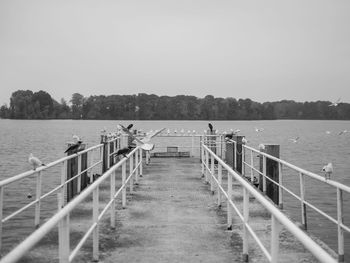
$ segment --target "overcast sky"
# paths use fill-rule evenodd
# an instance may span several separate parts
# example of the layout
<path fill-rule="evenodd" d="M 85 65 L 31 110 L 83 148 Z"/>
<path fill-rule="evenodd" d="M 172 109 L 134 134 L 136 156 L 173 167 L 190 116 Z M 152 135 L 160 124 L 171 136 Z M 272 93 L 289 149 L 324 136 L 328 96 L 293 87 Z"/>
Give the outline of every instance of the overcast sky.
<path fill-rule="evenodd" d="M 151 93 L 171 96 L 182 94 L 203 97 L 209 94 L 218 97 L 250 98 L 259 102 L 292 99 L 297 101 L 336 100 L 340 97 L 345 102 L 350 102 L 350 0 L 272 0 L 266 1 L 256 0 L 246 1 L 224 0 L 134 0 L 117 1 L 56 0 L 0 0 L 0 104 L 9 103 L 10 94 L 18 89 L 43 90 L 49 92 L 58 102 L 62 97 L 69 101 L 73 92 L 79 92 L 85 96 L 96 95 Z"/>

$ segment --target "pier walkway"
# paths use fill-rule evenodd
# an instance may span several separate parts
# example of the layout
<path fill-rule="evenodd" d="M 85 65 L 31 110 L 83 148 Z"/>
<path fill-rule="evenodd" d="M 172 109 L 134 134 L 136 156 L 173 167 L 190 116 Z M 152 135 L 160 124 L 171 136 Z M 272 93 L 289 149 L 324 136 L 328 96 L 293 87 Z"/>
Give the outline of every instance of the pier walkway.
<path fill-rule="evenodd" d="M 226 214 L 226 204 L 218 208 L 215 198 L 210 192 L 210 188 L 201 177 L 200 163 L 198 159 L 187 158 L 183 159 L 175 159 L 171 158 L 163 159 L 154 158 L 149 166 L 144 166 L 144 174 L 133 194 L 128 196 L 128 204 L 126 209 L 121 209 L 117 211 L 118 229 L 117 246 L 101 254 L 101 262 L 242 262 L 242 234 L 241 223 L 233 217 L 233 231 L 227 231 Z M 280 255 L 279 262 L 317 262 L 310 253 L 289 234 L 283 230 L 280 237 Z M 256 208 L 252 209 L 251 215 L 254 226 L 263 241 L 270 242 L 270 218 L 260 205 L 256 204 Z M 268 262 L 261 251 L 252 240 L 249 256 L 249 262 Z M 242 203 L 241 189 L 234 183 L 234 198 L 236 203 Z"/>

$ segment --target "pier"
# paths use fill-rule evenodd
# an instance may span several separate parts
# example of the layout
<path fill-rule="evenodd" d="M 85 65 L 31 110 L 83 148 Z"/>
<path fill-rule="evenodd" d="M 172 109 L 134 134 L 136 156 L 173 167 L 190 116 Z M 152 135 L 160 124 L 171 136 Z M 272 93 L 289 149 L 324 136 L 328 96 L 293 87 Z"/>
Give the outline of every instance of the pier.
<path fill-rule="evenodd" d="M 301 202 L 305 221 L 299 226 L 283 212 L 283 191 L 291 191 L 283 185 L 281 163 L 285 166 L 289 164 L 265 152 L 240 144 L 233 140 L 225 143 L 221 135 L 215 141 L 211 137 L 191 135 L 190 153 L 187 157 L 169 158 L 156 158 L 156 154 L 152 155 L 151 161 L 147 166 L 144 151 L 138 146 L 122 158 L 111 158 L 116 151 L 122 147 L 126 140 L 121 137 L 106 140 L 101 144 L 84 150 L 37 169 L 0 182 L 2 225 L 32 205 L 35 209 L 34 221 L 37 229 L 15 248 L 2 258 L 0 262 L 47 262 L 84 262 L 88 261 L 115 262 L 289 262 L 336 262 L 337 255 L 318 240 L 312 237 L 306 231 L 306 201 L 298 196 Z M 20 210 L 4 217 L 2 213 L 3 194 L 9 184 L 16 182 L 31 175 L 35 175 L 38 182 L 35 200 Z M 61 177 L 60 184 L 42 194 L 41 180 L 46 170 L 55 166 L 61 167 Z M 277 162 L 279 181 L 274 183 L 279 191 L 277 201 L 267 196 L 268 182 L 274 182 L 269 176 L 267 159 Z M 56 194 L 58 211 L 51 217 L 41 221 L 40 204 L 43 198 L 52 194 Z M 338 216 L 339 232 L 339 247 L 338 260 L 344 261 L 342 232 L 346 227 Z M 72 176 L 67 180 L 67 166 L 69 159 L 78 158 L 77 174 Z M 74 198 L 67 200 L 67 188 L 75 180 L 79 188 Z M 328 180 L 340 193 L 338 203 L 341 209 L 342 204 L 341 193 L 348 190 L 347 187 Z M 262 169 L 257 169 L 253 161 L 253 154 L 259 154 L 262 159 Z M 84 174 L 90 178 L 90 184 L 82 189 L 81 178 Z M 302 190 L 302 177 L 316 175 L 292 166 L 300 173 Z M 261 175 L 262 190 L 255 186 L 253 178 Z M 81 161 L 83 154 L 87 154 L 87 166 L 82 168 Z M 94 179 L 95 169 L 101 173 Z M 237 170 L 239 160 L 241 172 Z M 200 141 L 195 150 L 196 141 Z M 230 146 L 233 151 L 228 153 Z M 241 154 L 240 159 L 235 156 Z"/>

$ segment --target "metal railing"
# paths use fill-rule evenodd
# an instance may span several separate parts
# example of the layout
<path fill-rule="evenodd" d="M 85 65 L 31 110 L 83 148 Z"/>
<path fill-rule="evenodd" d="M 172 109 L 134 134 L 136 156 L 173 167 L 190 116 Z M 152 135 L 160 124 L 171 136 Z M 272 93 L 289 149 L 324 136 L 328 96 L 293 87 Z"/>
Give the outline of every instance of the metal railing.
<path fill-rule="evenodd" d="M 205 180 L 210 184 L 211 191 L 214 191 L 214 187 L 216 186 L 218 194 L 218 205 L 221 205 L 221 193 L 227 200 L 227 223 L 229 228 L 232 228 L 232 212 L 235 211 L 243 224 L 243 256 L 246 261 L 248 258 L 248 239 L 249 233 L 260 248 L 270 263 L 271 262 L 278 262 L 279 250 L 279 235 L 282 226 L 298 239 L 304 247 L 308 250 L 321 262 L 336 262 L 336 260 L 325 251 L 276 207 L 268 200 L 250 183 L 228 165 L 211 150 L 207 146 L 203 144 L 201 152 L 202 156 L 202 174 L 205 176 Z M 270 251 L 266 248 L 249 223 L 249 195 L 254 196 L 257 201 L 264 206 L 271 216 L 271 242 Z M 243 188 L 243 213 L 241 213 L 236 205 L 232 200 L 232 180 L 235 179 Z M 222 174 L 223 169 L 227 170 L 227 190 L 223 189 Z M 217 169 L 215 169 L 214 163 L 217 162 Z"/>
<path fill-rule="evenodd" d="M 34 226 L 37 227 L 40 225 L 41 217 L 41 204 L 45 198 L 47 198 L 57 192 L 61 192 L 64 196 L 67 190 L 67 185 L 76 179 L 79 191 L 80 191 L 81 179 L 82 174 L 87 173 L 91 176 L 91 170 L 101 164 L 101 150 L 103 145 L 101 144 L 95 146 L 55 161 L 43 166 L 38 167 L 36 170 L 31 170 L 6 179 L 0 182 L 0 252 L 2 247 L 3 224 L 9 221 L 13 218 L 20 215 L 23 212 L 34 206 L 35 207 L 34 218 Z M 4 199 L 6 190 L 11 184 L 20 182 L 32 176 L 35 176 L 35 199 L 27 204 L 18 208 L 8 215 L 4 215 Z M 47 174 L 49 176 L 48 170 L 54 167 L 60 167 L 61 173 L 60 184 L 51 189 L 47 192 L 43 194 L 43 180 Z M 67 165 L 68 161 L 74 158 L 78 158 L 78 170 L 76 175 L 68 179 L 67 176 Z M 82 169 L 81 164 L 81 158 L 85 153 L 89 153 L 88 167 L 86 169 Z M 99 155 L 96 161 L 94 159 L 97 154 Z"/>
<path fill-rule="evenodd" d="M 88 238 L 92 235 L 92 254 L 93 260 L 97 261 L 99 257 L 99 224 L 106 213 L 110 210 L 110 224 L 111 228 L 115 228 L 115 211 L 116 199 L 120 194 L 122 197 L 122 206 L 126 207 L 126 192 L 128 183 L 130 184 L 129 189 L 131 192 L 133 190 L 132 186 L 135 180 L 137 182 L 142 174 L 142 149 L 137 147 L 126 156 L 128 157 L 122 159 L 111 167 L 94 182 L 85 189 L 71 201 L 68 204 L 64 205 L 62 192 L 57 193 L 59 211 L 9 253 L 0 261 L 1 263 L 16 262 L 28 252 L 43 238 L 58 225 L 59 241 L 58 239 L 59 261 L 61 263 L 72 262 Z M 69 240 L 70 232 L 69 221 L 70 213 L 91 194 L 92 194 L 92 223 L 81 239 L 75 247 L 71 249 Z M 99 186 L 110 179 L 110 197 L 108 202 L 99 213 Z M 116 190 L 116 177 L 118 168 L 121 168 L 121 184 L 120 188 Z M 129 161 L 129 175 L 126 174 L 127 161 Z M 113 156 L 113 152 L 108 151 L 108 157 Z M 67 157 L 62 161 L 68 161 Z M 96 148 L 101 148 L 99 144 Z"/>

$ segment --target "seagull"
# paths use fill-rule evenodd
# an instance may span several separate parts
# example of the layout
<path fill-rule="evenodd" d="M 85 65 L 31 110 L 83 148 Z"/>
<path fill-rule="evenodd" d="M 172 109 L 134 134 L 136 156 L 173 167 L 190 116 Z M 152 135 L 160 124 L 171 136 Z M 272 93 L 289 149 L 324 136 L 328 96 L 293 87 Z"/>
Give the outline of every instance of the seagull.
<path fill-rule="evenodd" d="M 72 137 L 73 137 L 73 142 L 76 143 L 81 140 L 79 136 L 74 134 Z"/>
<path fill-rule="evenodd" d="M 338 133 L 338 135 L 340 135 L 344 134 L 348 132 L 347 130 L 344 130 Z"/>
<path fill-rule="evenodd" d="M 326 181 L 328 179 L 330 179 L 330 177 L 333 172 L 333 167 L 332 163 L 329 163 L 323 167 L 322 170 L 324 173 L 325 171 L 325 177 Z"/>
<path fill-rule="evenodd" d="M 289 139 L 292 143 L 297 143 L 299 139 L 299 135 L 298 137 Z"/>
<path fill-rule="evenodd" d="M 191 132 L 194 134 L 197 132 L 194 130 Z"/>
<path fill-rule="evenodd" d="M 225 140 L 229 140 L 233 138 L 234 133 L 233 132 L 229 134 L 226 134 L 225 136 Z"/>
<path fill-rule="evenodd" d="M 334 106 L 335 107 L 339 105 L 337 104 L 339 104 L 341 99 L 339 98 L 337 101 L 330 104 L 327 106 L 333 107 Z"/>
<path fill-rule="evenodd" d="M 174 133 L 175 134 L 177 134 L 177 130 L 175 128 Z"/>
<path fill-rule="evenodd" d="M 115 156 L 124 155 L 122 156 L 127 157 L 126 154 L 130 152 L 129 151 L 133 148 L 130 146 L 127 147 L 119 149 L 116 153 L 113 154 L 113 158 Z"/>
<path fill-rule="evenodd" d="M 81 145 L 82 141 L 80 139 L 78 142 L 72 145 L 66 149 L 64 153 L 70 152 L 75 153 L 77 153 Z"/>
<path fill-rule="evenodd" d="M 167 129 L 167 133 L 169 136 L 170 132 L 170 129 Z"/>
<path fill-rule="evenodd" d="M 210 122 L 208 125 L 211 132 L 213 132 L 213 126 Z"/>
<path fill-rule="evenodd" d="M 101 131 L 102 136 L 103 135 L 106 135 L 107 130 L 105 126 Z M 74 137 L 74 136 L 73 135 L 73 137 Z"/>
<path fill-rule="evenodd" d="M 240 131 L 240 129 L 237 129 L 233 131 L 234 134 L 238 134 Z"/>
<path fill-rule="evenodd" d="M 258 147 L 259 149 L 261 151 L 265 150 L 265 145 L 261 143 L 261 145 L 260 143 Z"/>
<path fill-rule="evenodd" d="M 37 170 L 35 169 L 40 166 L 45 166 L 45 164 L 44 164 L 36 157 L 32 155 L 34 154 L 30 153 L 28 160 L 29 163 L 33 166 L 33 170 Z"/>
<path fill-rule="evenodd" d="M 129 124 L 127 127 L 128 131 L 129 130 L 133 127 L 133 124 Z"/>
<path fill-rule="evenodd" d="M 249 143 L 248 142 L 248 141 L 244 136 L 242 139 L 242 143 L 245 144 Z"/>
<path fill-rule="evenodd" d="M 255 131 L 257 132 L 261 132 L 265 129 L 261 128 L 256 128 L 255 126 Z"/>
<path fill-rule="evenodd" d="M 326 131 L 326 134 L 331 134 L 331 131 Z"/>

